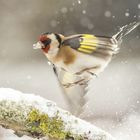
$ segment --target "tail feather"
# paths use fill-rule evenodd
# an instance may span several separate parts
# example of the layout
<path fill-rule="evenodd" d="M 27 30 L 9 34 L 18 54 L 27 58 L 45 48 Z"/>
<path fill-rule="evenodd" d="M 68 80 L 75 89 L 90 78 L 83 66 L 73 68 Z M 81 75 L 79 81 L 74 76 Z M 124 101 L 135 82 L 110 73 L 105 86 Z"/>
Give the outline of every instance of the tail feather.
<path fill-rule="evenodd" d="M 131 23 L 122 27 L 121 27 L 119 32 L 112 37 L 118 41 L 120 41 L 122 38 L 128 34 L 133 30 L 140 25 L 140 22 L 135 22 Z"/>

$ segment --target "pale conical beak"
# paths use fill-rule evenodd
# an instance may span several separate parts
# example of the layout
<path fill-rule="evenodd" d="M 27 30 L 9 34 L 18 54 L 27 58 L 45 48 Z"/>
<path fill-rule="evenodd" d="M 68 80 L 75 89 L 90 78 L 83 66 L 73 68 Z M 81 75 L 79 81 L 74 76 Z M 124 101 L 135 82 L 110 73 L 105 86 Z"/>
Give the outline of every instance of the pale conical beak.
<path fill-rule="evenodd" d="M 33 44 L 33 49 L 41 49 L 43 45 L 40 41 L 35 44 Z"/>

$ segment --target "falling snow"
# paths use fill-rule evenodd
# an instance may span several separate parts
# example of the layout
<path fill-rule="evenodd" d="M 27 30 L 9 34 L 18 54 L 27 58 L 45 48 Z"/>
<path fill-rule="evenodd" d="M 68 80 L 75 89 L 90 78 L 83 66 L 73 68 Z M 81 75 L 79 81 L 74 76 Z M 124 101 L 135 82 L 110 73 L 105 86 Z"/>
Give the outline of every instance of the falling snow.
<path fill-rule="evenodd" d="M 83 10 L 82 13 L 85 14 L 86 14 L 86 10 Z"/>
<path fill-rule="evenodd" d="M 92 30 L 94 27 L 95 26 L 91 23 L 87 23 L 89 24 L 87 26 L 89 30 Z"/>
<path fill-rule="evenodd" d="M 138 16 L 134 15 L 134 19 L 135 18 Z"/>
<path fill-rule="evenodd" d="M 115 18 L 114 14 L 112 17 L 113 18 Z"/>
<path fill-rule="evenodd" d="M 104 12 L 105 17 L 111 17 L 111 12 L 109 11 L 105 11 L 105 14 Z"/>
<path fill-rule="evenodd" d="M 140 102 L 139 100 L 137 100 L 137 104 L 139 104 Z"/>
<path fill-rule="evenodd" d="M 81 0 L 78 0 L 78 4 L 81 4 Z"/>
<path fill-rule="evenodd" d="M 140 9 L 140 4 L 138 4 L 138 9 Z"/>
<path fill-rule="evenodd" d="M 129 17 L 130 15 L 127 11 L 125 14 L 126 17 Z"/>
<path fill-rule="evenodd" d="M 65 14 L 69 11 L 68 10 L 66 7 L 63 7 L 61 10 L 62 13 Z"/>
<path fill-rule="evenodd" d="M 27 75 L 26 79 L 27 78 L 29 80 L 32 78 L 31 75 Z"/>
<path fill-rule="evenodd" d="M 50 24 L 52 27 L 56 27 L 57 25 L 57 21 L 56 20 L 52 20 L 50 23 Z"/>
<path fill-rule="evenodd" d="M 72 5 L 75 6 L 75 3 L 73 1 Z"/>

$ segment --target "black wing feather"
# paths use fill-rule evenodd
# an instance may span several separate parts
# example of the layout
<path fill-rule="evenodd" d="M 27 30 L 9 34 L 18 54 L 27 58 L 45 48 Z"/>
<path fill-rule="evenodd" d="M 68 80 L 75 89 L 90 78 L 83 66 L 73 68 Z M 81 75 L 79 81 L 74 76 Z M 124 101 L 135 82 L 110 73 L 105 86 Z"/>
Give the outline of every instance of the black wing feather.
<path fill-rule="evenodd" d="M 71 37 L 66 39 L 65 41 L 64 39 L 63 45 L 70 46 L 71 48 L 83 53 L 93 55 L 104 59 L 108 58 L 112 55 L 116 53 L 119 49 L 118 47 L 117 40 L 113 39 L 115 38 L 110 37 L 98 36 L 87 34 L 81 34 L 83 35 L 79 35 L 72 37 L 71 35 Z"/>
<path fill-rule="evenodd" d="M 78 49 L 83 47 L 85 50 L 91 50 L 91 53 L 98 49 L 102 48 L 104 49 L 108 49 L 113 51 L 115 50 L 117 46 L 116 46 L 118 42 L 114 38 L 110 37 L 97 36 L 88 34 L 83 34 L 81 35 L 68 38 L 65 40 L 64 40 L 62 45 L 67 45 L 74 49 L 78 50 Z M 88 46 L 87 47 L 87 48 L 85 47 L 85 48 L 82 46 Z M 95 50 L 91 49 L 94 48 L 95 48 Z M 82 51 L 85 53 L 87 52 Z"/>

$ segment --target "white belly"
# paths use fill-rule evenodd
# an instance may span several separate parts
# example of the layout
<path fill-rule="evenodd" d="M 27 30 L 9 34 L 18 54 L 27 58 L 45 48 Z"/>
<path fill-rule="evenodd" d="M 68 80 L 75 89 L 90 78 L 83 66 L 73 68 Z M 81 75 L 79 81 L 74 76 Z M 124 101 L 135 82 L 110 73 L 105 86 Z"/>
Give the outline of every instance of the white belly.
<path fill-rule="evenodd" d="M 101 71 L 103 71 L 105 67 L 106 67 L 110 60 L 111 59 L 106 60 L 96 57 L 92 55 L 88 55 L 81 53 L 79 53 L 77 58 L 74 63 L 66 65 L 63 61 L 59 61 L 56 63 L 54 64 L 57 66 L 63 68 L 67 71 L 74 74 L 87 68 L 97 67 L 99 68 L 93 69 L 92 68 L 91 72 L 93 72 L 93 73 L 98 75 Z"/>

